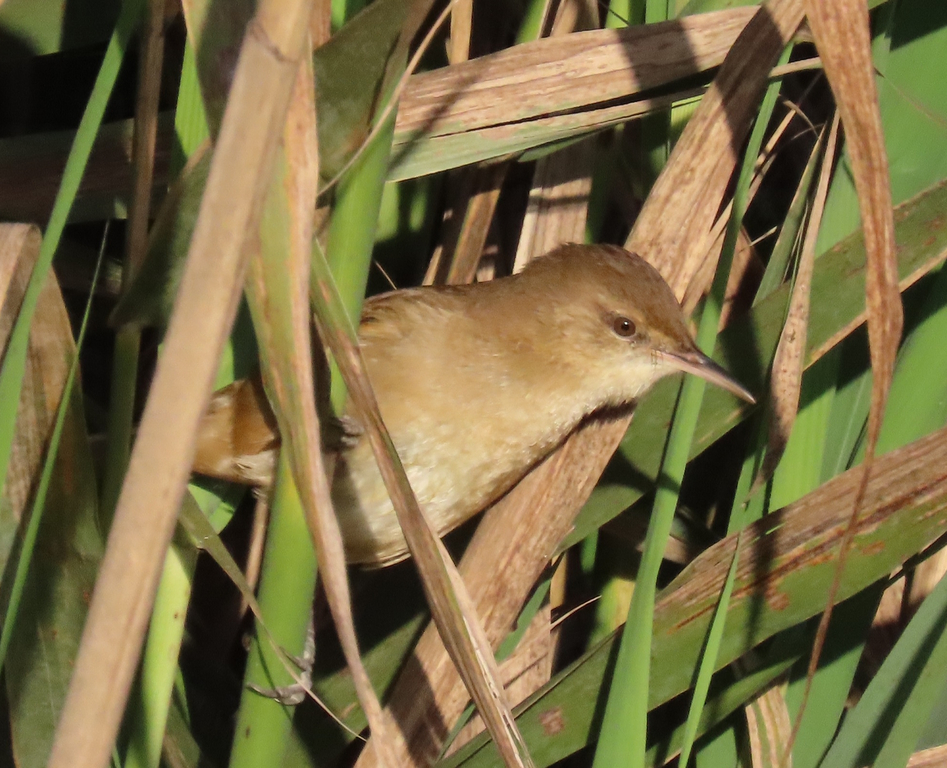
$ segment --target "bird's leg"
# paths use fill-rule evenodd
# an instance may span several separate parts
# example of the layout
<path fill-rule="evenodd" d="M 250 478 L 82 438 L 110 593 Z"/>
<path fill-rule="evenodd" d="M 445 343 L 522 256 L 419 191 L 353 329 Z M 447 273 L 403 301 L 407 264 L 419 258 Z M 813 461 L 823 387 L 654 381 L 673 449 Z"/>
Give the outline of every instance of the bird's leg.
<path fill-rule="evenodd" d="M 315 618 L 313 605 L 310 611 L 310 616 L 302 655 L 298 657 L 290 655 L 290 658 L 300 671 L 299 680 L 288 685 L 270 689 L 261 687 L 252 683 L 248 684 L 248 688 L 261 695 L 275 700 L 285 706 L 295 706 L 301 704 L 307 697 L 312 685 L 312 671 L 315 660 Z"/>
<path fill-rule="evenodd" d="M 353 447 L 364 432 L 356 419 L 349 416 L 337 416 L 333 413 L 330 398 L 330 371 L 324 349 L 314 337 L 313 350 L 316 406 L 320 421 L 322 449 L 328 457 L 340 451 Z M 286 706 L 299 705 L 307 696 L 312 683 L 312 669 L 315 659 L 315 600 L 314 596 L 302 657 L 292 659 L 301 670 L 300 681 L 273 689 L 264 689 L 251 683 L 250 688 L 261 695 L 271 698 Z M 331 478 L 330 468 L 335 462 L 329 461 L 326 466 Z"/>

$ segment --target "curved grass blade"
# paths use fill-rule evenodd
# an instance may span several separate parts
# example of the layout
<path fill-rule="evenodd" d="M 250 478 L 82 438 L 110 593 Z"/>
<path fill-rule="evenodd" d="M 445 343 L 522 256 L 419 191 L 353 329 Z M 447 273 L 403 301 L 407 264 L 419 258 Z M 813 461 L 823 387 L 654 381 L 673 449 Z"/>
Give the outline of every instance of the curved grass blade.
<path fill-rule="evenodd" d="M 943 670 L 947 664 L 947 579 L 943 579 L 923 603 L 874 677 L 859 702 L 846 718 L 836 739 L 821 764 L 822 768 L 857 768 L 864 765 L 892 768 L 906 764 L 943 689 Z"/>

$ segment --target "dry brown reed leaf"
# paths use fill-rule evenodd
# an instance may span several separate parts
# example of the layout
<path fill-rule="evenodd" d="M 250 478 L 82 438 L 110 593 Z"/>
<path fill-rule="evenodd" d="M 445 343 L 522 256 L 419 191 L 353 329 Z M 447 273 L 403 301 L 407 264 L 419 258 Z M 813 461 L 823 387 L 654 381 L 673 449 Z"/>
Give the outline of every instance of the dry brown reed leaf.
<path fill-rule="evenodd" d="M 498 644 L 517 615 L 528 592 L 571 527 L 575 513 L 587 499 L 627 427 L 628 418 L 615 421 L 592 420 L 542 462 L 484 516 L 459 566 L 491 643 Z M 666 211 L 654 206 L 640 224 L 647 232 L 658 229 L 664 218 L 684 218 L 700 205 L 713 209 L 706 222 L 711 223 L 736 159 L 730 144 L 740 144 L 751 120 L 752 112 L 766 82 L 766 74 L 797 27 L 802 15 L 801 0 L 776 0 L 765 5 L 752 20 L 722 67 L 709 102 L 702 103 L 674 152 L 665 173 L 672 178 L 664 183 Z M 391 695 L 393 713 L 407 739 L 416 763 L 424 765 L 434 759 L 466 699 L 438 638 L 425 632 L 410 663 L 419 674 L 400 676 Z M 730 158 L 729 171 L 716 173 L 715 187 L 682 183 L 705 172 L 706 159 Z M 661 254 L 672 249 L 661 240 L 678 234 L 664 231 L 649 240 Z M 686 140 L 689 131 L 700 130 L 699 140 Z M 680 271 L 679 292 L 690 276 Z M 677 178 L 685 189 L 673 195 Z M 566 45 L 575 34 L 555 42 Z M 365 758 L 358 768 L 373 765 Z M 712 122 L 719 121 L 720 130 L 712 130 Z"/>
<path fill-rule="evenodd" d="M 787 751 L 791 748 L 800 725 L 829 624 L 868 481 L 873 468 L 875 451 L 890 387 L 903 324 L 903 310 L 899 291 L 893 215 L 887 160 L 872 61 L 868 9 L 861 0 L 841 0 L 831 3 L 806 0 L 806 14 L 842 119 L 858 198 L 866 249 L 866 312 L 873 378 L 862 483 L 854 495 L 850 525 L 841 545 L 835 577 L 827 596 L 827 606 L 821 617 L 808 667 L 806 685 Z"/>
<path fill-rule="evenodd" d="M 753 768 L 775 768 L 780 765 L 784 746 L 788 739 L 791 728 L 791 719 L 786 702 L 785 695 L 787 686 L 785 680 L 780 680 L 755 697 L 744 709 L 747 722 L 751 762 Z M 786 767 L 791 768 L 792 764 L 790 757 Z"/>
<path fill-rule="evenodd" d="M 755 10 L 742 8 L 689 17 L 673 22 L 615 30 L 597 30 L 520 45 L 455 66 L 413 76 L 402 95 L 396 126 L 396 145 L 409 142 L 418 132 L 430 137 L 516 123 L 554 113 L 609 102 L 719 65 Z"/>
<path fill-rule="evenodd" d="M 809 215 L 789 307 L 772 365 L 770 392 L 770 425 L 765 457 L 755 484 L 763 483 L 771 476 L 783 455 L 797 415 L 803 372 L 805 368 L 811 285 L 816 253 L 816 244 L 833 171 L 838 135 L 839 119 L 836 114 L 829 132 L 817 186 Z"/>
<path fill-rule="evenodd" d="M 0 506 L 7 521 L 21 524 L 16 536 L 6 537 L 0 549 L 0 559 L 9 566 L 11 578 L 22 557 L 30 561 L 5 661 L 4 678 L 11 696 L 8 738 L 18 765 L 39 765 L 45 760 L 50 738 L 66 693 L 67 677 L 79 645 L 75 631 L 85 617 L 85 598 L 92 589 L 102 544 L 95 531 L 96 488 L 78 385 L 75 381 L 67 401 L 62 400 L 77 350 L 70 319 L 54 271 L 49 270 L 39 294 L 31 326 L 16 419 L 16 427 Z M 0 350 L 7 344 L 11 323 L 21 305 L 29 274 L 35 267 L 41 240 L 37 228 L 24 224 L 2 224 L 0 234 Z M 47 462 L 54 462 L 41 507 L 37 506 L 38 485 Z M 61 433 L 54 454 L 50 444 L 60 407 L 64 410 Z M 34 545 L 25 545 L 27 521 L 39 522 Z"/>
<path fill-rule="evenodd" d="M 0 141 L 0 165 L 6 183 L 0 187 L 0 212 L 4 219 L 43 222 L 49 218 L 75 132 L 57 132 Z M 128 205 L 134 178 L 131 156 L 133 119 L 103 125 L 99 133 L 78 191 L 76 202 L 70 214 L 70 221 L 100 220 L 113 212 L 116 199 Z M 166 185 L 168 181 L 168 168 L 174 141 L 173 114 L 167 113 L 159 121 L 155 159 L 155 184 Z"/>
<path fill-rule="evenodd" d="M 246 231 L 257 218 L 308 28 L 310 3 L 305 0 L 270 0 L 261 4 L 243 39 L 227 109 L 178 296 L 134 448 L 90 608 L 77 661 L 49 760 L 51 768 L 98 768 L 107 763 L 121 719 L 153 603 L 156 586 L 190 470 L 196 429 L 210 395 L 218 360 L 236 310 L 246 266 L 243 246 Z"/>
<path fill-rule="evenodd" d="M 424 279 L 424 284 L 465 284 L 473 281 L 490 232 L 490 227 L 508 167 L 506 162 L 480 167 L 461 169 L 447 176 L 448 196 L 451 201 L 446 210 L 442 239 L 429 264 Z"/>
<path fill-rule="evenodd" d="M 131 277 L 140 267 L 146 252 L 152 188 L 154 183 L 155 150 L 157 145 L 158 111 L 164 48 L 164 17 L 165 3 L 155 0 L 151 0 L 148 5 L 149 12 L 145 27 L 144 43 L 141 48 L 138 68 L 141 73 L 141 86 L 137 97 L 132 148 L 132 160 L 135 170 L 133 191 L 127 226 L 127 250 L 126 273 L 123 277 L 123 284 L 128 285 Z"/>
<path fill-rule="evenodd" d="M 691 277 L 680 301 L 683 311 L 689 316 L 709 290 L 712 284 L 732 213 L 733 201 L 729 200 L 723 207 L 712 227 L 704 235 L 701 246 L 695 250 L 706 255 Z M 731 271 L 725 295 L 725 301 L 729 299 L 741 279 L 741 271 L 748 266 L 752 246 L 741 228 L 735 249 Z M 761 185 L 763 177 L 772 165 L 773 157 L 764 152 L 751 180 L 747 195 L 747 206 L 753 201 Z M 721 312 L 720 328 L 725 326 L 728 309 Z"/>
<path fill-rule="evenodd" d="M 450 64 L 455 64 L 469 60 L 472 30 L 473 8 L 473 0 L 459 0 L 453 6 L 451 11 L 449 40 L 448 47 L 448 57 Z"/>
<path fill-rule="evenodd" d="M 626 245 L 629 249 L 640 253 L 658 269 L 680 297 L 704 255 L 701 246 L 719 208 L 726 186 L 736 164 L 738 150 L 749 125 L 764 82 L 761 73 L 769 71 L 782 48 L 787 45 L 803 17 L 801 0 L 776 0 L 763 5 L 735 43 L 725 65 L 702 101 L 699 109 L 689 123 L 675 149 L 676 156 L 685 160 L 675 163 L 673 157 L 653 188 Z"/>
<path fill-rule="evenodd" d="M 828 79 L 835 95 L 844 128 L 861 214 L 867 253 L 866 293 L 867 319 L 873 374 L 872 402 L 869 416 L 867 456 L 873 455 L 889 389 L 903 324 L 903 312 L 899 290 L 888 167 L 871 55 L 867 6 L 859 0 L 840 0 L 831 4 L 807 0 L 807 14 Z"/>
<path fill-rule="evenodd" d="M 460 186 L 454 193 L 454 201 L 448 208 L 450 219 L 445 229 L 444 243 L 436 251 L 428 267 L 425 283 L 443 283 L 450 284 L 467 283 L 473 280 L 489 233 L 489 228 L 508 168 L 508 162 L 501 162 L 491 166 L 460 170 L 447 178 Z M 528 209 L 520 240 L 520 246 L 514 265 L 514 272 L 521 268 L 531 253 L 543 253 L 562 243 L 576 240 L 576 236 L 571 234 L 557 239 L 546 247 L 529 248 L 538 207 L 534 204 Z M 578 3 L 564 3 L 559 8 L 552 35 L 569 34 L 578 16 Z M 533 178 L 542 178 L 547 163 L 553 163 L 554 167 L 561 167 L 570 152 L 568 148 L 550 158 L 541 158 L 537 163 Z M 562 20 L 568 15 L 572 20 L 567 27 Z M 583 230 L 579 237 L 584 234 L 584 211 L 582 211 Z M 465 213 L 462 219 L 458 214 L 462 209 Z M 530 201 L 536 199 L 531 192 Z M 580 200 L 579 208 L 584 208 Z"/>
<path fill-rule="evenodd" d="M 330 39 L 331 35 L 331 0 L 313 0 L 313 8 L 310 20 L 309 30 L 310 34 L 310 40 L 313 50 L 317 49 Z"/>
<path fill-rule="evenodd" d="M 873 677 L 901 635 L 905 627 L 925 599 L 947 573 L 947 549 L 941 549 L 921 562 L 904 577 L 899 578 L 884 590 L 868 636 L 862 662 L 869 679 Z"/>
<path fill-rule="evenodd" d="M 942 549 L 923 561 L 916 567 L 911 575 L 902 613 L 902 617 L 907 620 L 914 615 L 922 602 L 931 592 L 934 588 L 947 574 L 947 549 Z"/>
<path fill-rule="evenodd" d="M 900 637 L 903 630 L 902 618 L 905 596 L 905 577 L 898 578 L 882 592 L 865 641 L 864 648 L 859 664 L 859 672 L 863 679 L 871 680 L 875 677 L 889 653 Z"/>
<path fill-rule="evenodd" d="M 549 37 L 555 37 L 571 33 L 577 30 L 586 30 L 599 27 L 597 0 L 565 0 L 559 3 Z"/>
<path fill-rule="evenodd" d="M 360 657 L 353 617 L 341 532 L 331 498 L 315 401 L 311 394 L 315 390 L 310 327 L 309 288 L 313 225 L 319 179 L 314 80 L 310 59 L 299 66 L 281 142 L 281 151 L 264 206 L 264 226 L 259 237 L 249 237 L 247 241 L 251 256 L 246 289 L 260 348 L 264 384 L 272 405 L 312 537 L 322 581 L 346 661 L 362 707 L 375 738 L 373 743 L 383 764 L 395 765 L 398 734 L 389 724 Z"/>
<path fill-rule="evenodd" d="M 518 272 L 530 261 L 563 243 L 584 241 L 589 199 L 592 180 L 591 171 L 595 148 L 595 139 L 586 139 L 537 161 L 515 259 L 513 272 Z"/>
<path fill-rule="evenodd" d="M 475 190 L 469 199 L 461 229 L 445 279 L 445 284 L 465 284 L 473 281 L 489 234 L 490 228 L 509 165 L 505 162 L 472 171 Z"/>
<path fill-rule="evenodd" d="M 510 700 L 516 705 L 523 701 L 548 682 L 552 675 L 554 651 L 553 634 L 551 627 L 551 606 L 547 604 L 538 610 L 523 636 L 510 656 L 500 663 L 501 678 Z M 482 719 L 475 713 L 458 733 L 444 755 L 449 756 L 457 751 L 473 738 L 484 731 Z"/>
<path fill-rule="evenodd" d="M 696 251 L 706 253 L 704 261 L 691 277 L 681 302 L 685 315 L 690 315 L 711 286 L 732 212 L 733 201 L 729 200 L 722 208 L 712 228 L 704 235 L 704 245 Z M 747 207 L 751 204 L 760 188 L 764 177 L 772 166 L 778 144 L 799 112 L 791 108 L 773 131 L 756 160 L 746 199 Z M 726 302 L 720 317 L 720 327 L 724 328 L 729 319 L 731 307 L 730 300 L 743 283 L 743 271 L 750 268 L 754 257 L 751 244 L 747 240 L 742 229 L 739 235 L 725 297 Z"/>
<path fill-rule="evenodd" d="M 2 223 L 0 227 L 0 360 L 2 360 L 14 324 L 21 308 L 29 278 L 37 259 L 41 242 L 41 233 L 35 225 L 22 223 Z"/>
<path fill-rule="evenodd" d="M 907 764 L 906 768 L 943 768 L 947 763 L 947 745 L 939 746 L 913 753 Z"/>
<path fill-rule="evenodd" d="M 50 272 L 40 296 L 34 322 L 31 328 L 28 357 L 18 409 L 16 430 L 3 491 L 2 507 L 17 521 L 22 520 L 39 472 L 64 386 L 69 364 L 68 356 L 74 352 L 71 329 L 59 293 L 55 275 Z M 0 351 L 5 350 L 13 324 L 19 312 L 29 278 L 37 259 L 41 242 L 41 235 L 35 226 L 27 224 L 0 224 Z M 63 321 L 69 345 L 57 355 L 48 353 L 63 344 L 62 329 Z M 4 547 L 3 562 L 7 561 L 10 548 Z"/>
<path fill-rule="evenodd" d="M 595 145 L 588 139 L 537 160 L 513 266 L 514 273 L 523 269 L 528 262 L 550 251 L 563 243 L 584 242 Z M 595 19 L 595 7 L 577 0 L 560 3 L 550 37 L 564 40 L 578 29 L 587 29 Z"/>

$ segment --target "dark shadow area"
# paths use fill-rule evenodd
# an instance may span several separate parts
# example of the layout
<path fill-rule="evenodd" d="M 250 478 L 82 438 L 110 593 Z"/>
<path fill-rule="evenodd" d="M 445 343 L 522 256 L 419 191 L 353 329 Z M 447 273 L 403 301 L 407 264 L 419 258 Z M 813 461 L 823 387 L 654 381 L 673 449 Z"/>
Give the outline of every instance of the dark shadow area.
<path fill-rule="evenodd" d="M 931 3 L 924 0 L 898 0 L 897 7 L 898 22 L 894 28 L 890 44 L 892 50 L 925 36 L 936 30 L 947 26 L 947 4 L 941 3 Z"/>

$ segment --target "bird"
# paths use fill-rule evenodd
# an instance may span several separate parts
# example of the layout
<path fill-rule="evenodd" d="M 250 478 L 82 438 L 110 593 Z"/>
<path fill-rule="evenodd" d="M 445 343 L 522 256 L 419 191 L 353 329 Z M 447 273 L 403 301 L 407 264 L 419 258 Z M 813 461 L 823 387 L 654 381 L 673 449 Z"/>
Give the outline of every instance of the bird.
<path fill-rule="evenodd" d="M 669 286 L 646 260 L 617 246 L 565 244 L 536 259 L 515 275 L 467 285 L 422 287 L 396 290 L 366 299 L 359 328 L 359 347 L 383 418 L 419 502 L 440 537 L 503 496 L 585 420 L 605 411 L 632 407 L 659 379 L 676 372 L 691 373 L 753 404 L 753 395 L 697 347 L 681 308 Z M 215 394 L 199 428 L 195 472 L 264 487 L 272 482 L 279 442 L 276 424 L 258 378 L 240 381 Z M 349 562 L 381 568 L 408 557 L 406 543 L 367 438 L 348 426 L 334 468 L 332 495 Z"/>

